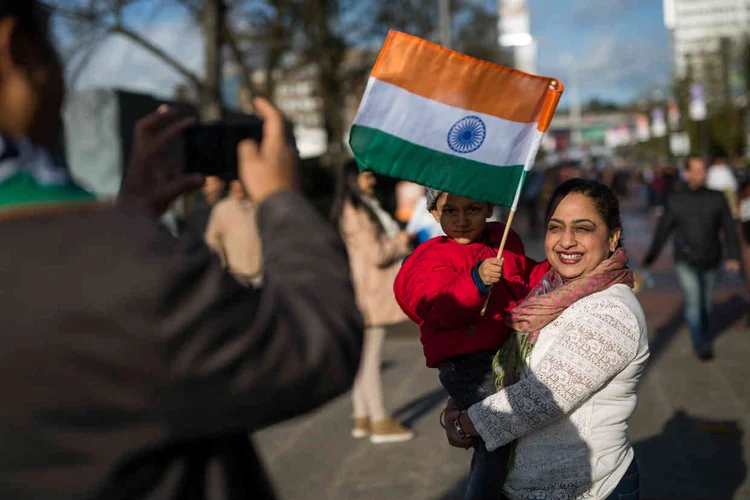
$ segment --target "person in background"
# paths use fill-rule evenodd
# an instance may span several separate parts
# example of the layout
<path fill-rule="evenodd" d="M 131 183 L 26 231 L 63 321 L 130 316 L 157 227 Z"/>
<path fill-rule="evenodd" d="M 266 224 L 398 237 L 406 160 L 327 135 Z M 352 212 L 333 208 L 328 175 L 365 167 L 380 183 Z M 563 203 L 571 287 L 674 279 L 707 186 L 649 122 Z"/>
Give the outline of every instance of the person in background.
<path fill-rule="evenodd" d="M 428 208 L 428 200 L 426 195 L 422 195 L 417 201 L 412 214 L 405 229 L 407 233 L 415 235 L 415 244 L 418 246 L 428 241 L 432 238 L 445 235 L 439 222 L 433 217 Z"/>
<path fill-rule="evenodd" d="M 414 434 L 387 415 L 384 407 L 380 369 L 383 345 L 386 332 L 385 327 L 406 320 L 393 294 L 393 284 L 401 265 L 401 261 L 410 251 L 411 237 L 382 209 L 375 197 L 376 178 L 372 172 L 360 172 L 355 161 L 351 161 L 342 169 L 337 183 L 335 196 L 331 211 L 331 221 L 339 230 L 348 250 L 357 301 L 363 314 L 366 328 L 362 359 L 352 392 L 354 424 L 352 434 L 356 438 L 370 437 L 371 442 L 375 444 L 410 440 Z"/>
<path fill-rule="evenodd" d="M 246 190 L 239 180 L 233 180 L 230 184 L 229 196 L 216 204 L 211 213 L 205 235 L 206 244 L 220 256 L 223 265 L 236 277 L 243 283 L 256 286 L 260 284 L 262 273 L 262 253 L 260 236 L 258 232 L 257 221 L 257 209 L 254 203 L 248 197 Z"/>
<path fill-rule="evenodd" d="M 726 156 L 723 152 L 719 152 L 712 162 L 708 170 L 706 182 L 706 187 L 711 190 L 719 191 L 725 196 L 732 216 L 735 221 L 738 217 L 738 193 L 739 185 L 733 169 L 729 165 Z"/>
<path fill-rule="evenodd" d="M 741 180 L 738 192 L 739 203 L 738 212 L 741 243 L 741 251 L 743 254 L 745 277 L 745 283 L 750 293 L 750 162 L 743 169 L 742 158 L 736 157 L 732 162 L 735 169 L 739 174 Z M 750 324 L 750 316 L 747 323 Z"/>
<path fill-rule="evenodd" d="M 739 210 L 740 222 L 743 235 L 747 244 L 750 245 L 750 178 L 742 188 L 740 196 L 740 206 Z"/>
<path fill-rule="evenodd" d="M 664 208 L 669 187 L 668 184 L 669 181 L 666 170 L 661 166 L 657 166 L 655 169 L 654 175 L 652 183 L 652 188 L 654 192 L 654 205 L 653 214 L 660 217 L 664 212 Z"/>
<path fill-rule="evenodd" d="M 736 175 L 739 184 L 743 186 L 750 182 L 750 159 L 739 155 L 733 155 L 730 160 L 730 165 Z"/>
<path fill-rule="evenodd" d="M 0 498 L 13 500 L 106 499 L 273 499 L 274 493 L 247 434 L 311 410 L 348 390 L 354 378 L 362 346 L 362 320 L 354 299 L 346 253 L 337 233 L 294 188 L 297 157 L 285 136 L 282 115 L 268 100 L 256 99 L 256 107 L 265 120 L 262 145 L 244 140 L 238 150 L 240 178 L 258 205 L 259 230 L 264 243 L 266 276 L 263 290 L 239 286 L 207 247 L 190 252 L 160 224 L 159 217 L 176 198 L 203 185 L 203 177 L 183 175 L 181 165 L 168 161 L 169 145 L 192 123 L 163 108 L 137 122 L 129 165 L 116 205 L 100 204 L 84 191 L 66 183 L 46 184 L 16 162 L 0 164 L 0 283 L 0 392 L 3 396 L 0 431 L 4 460 L 0 461 Z M 45 149 L 55 141 L 64 86 L 63 71 L 51 42 L 44 5 L 35 0 L 0 0 L 0 132 L 5 138 L 22 137 Z M 187 463 L 194 456 L 206 456 L 204 461 Z"/>
<path fill-rule="evenodd" d="M 226 182 L 220 177 L 211 175 L 205 177 L 205 183 L 201 190 L 202 196 L 198 197 L 194 205 L 183 221 L 181 232 L 193 235 L 203 241 L 213 207 L 223 197 L 226 186 Z"/>
<path fill-rule="evenodd" d="M 520 211 L 526 213 L 528 220 L 528 227 L 531 239 L 539 236 L 539 202 L 544 185 L 544 175 L 542 169 L 532 169 L 527 174 L 527 178 L 524 184 L 520 201 Z"/>
<path fill-rule="evenodd" d="M 707 171 L 704 160 L 696 154 L 688 158 L 684 174 L 686 183 L 676 186 L 668 198 L 665 211 L 654 234 L 650 248 L 642 263 L 646 268 L 656 260 L 670 236 L 674 233 L 674 255 L 676 272 L 684 297 L 685 319 L 689 328 L 695 353 L 703 361 L 712 360 L 714 355 L 709 330 L 709 317 L 712 306 L 712 296 L 717 270 L 722 260 L 722 246 L 719 234 L 723 233 L 726 256 L 725 267 L 729 272 L 740 272 L 739 252 L 736 226 L 725 198 L 721 193 L 706 188 Z"/>
<path fill-rule="evenodd" d="M 425 189 L 423 186 L 407 181 L 399 181 L 395 187 L 396 202 L 395 219 L 399 222 L 405 224 L 412 218 L 416 208 L 418 200 L 424 195 Z"/>

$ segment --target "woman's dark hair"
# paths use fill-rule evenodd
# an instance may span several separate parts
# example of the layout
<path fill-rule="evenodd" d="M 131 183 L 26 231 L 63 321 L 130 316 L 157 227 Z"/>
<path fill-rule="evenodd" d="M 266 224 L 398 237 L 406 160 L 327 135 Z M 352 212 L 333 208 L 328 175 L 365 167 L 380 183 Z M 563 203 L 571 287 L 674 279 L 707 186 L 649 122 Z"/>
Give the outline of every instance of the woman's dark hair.
<path fill-rule="evenodd" d="M 622 225 L 620 215 L 619 202 L 614 192 L 607 186 L 597 181 L 579 178 L 573 178 L 559 185 L 554 191 L 547 208 L 545 218 L 545 224 L 548 224 L 558 205 L 566 196 L 573 193 L 583 195 L 591 199 L 598 213 L 607 226 L 610 235 L 618 229 L 622 230 Z M 623 238 L 621 236 L 618 242 L 617 248 L 622 246 Z"/>
<path fill-rule="evenodd" d="M 17 26 L 11 37 L 10 44 L 10 52 L 14 63 L 26 71 L 32 84 L 36 86 L 42 86 L 48 81 L 50 69 L 59 67 L 60 65 L 57 53 L 50 38 L 49 23 L 50 8 L 36 0 L 0 0 L 0 19 L 11 17 L 16 18 Z"/>
<path fill-rule="evenodd" d="M 384 234 L 384 229 L 379 219 L 371 207 L 363 201 L 358 182 L 358 178 L 360 171 L 355 160 L 350 160 L 340 172 L 337 180 L 336 189 L 330 215 L 330 219 L 336 228 L 340 229 L 340 223 L 345 204 L 348 202 L 356 209 L 365 211 L 369 217 L 375 224 L 377 232 L 376 237 L 380 237 Z"/>

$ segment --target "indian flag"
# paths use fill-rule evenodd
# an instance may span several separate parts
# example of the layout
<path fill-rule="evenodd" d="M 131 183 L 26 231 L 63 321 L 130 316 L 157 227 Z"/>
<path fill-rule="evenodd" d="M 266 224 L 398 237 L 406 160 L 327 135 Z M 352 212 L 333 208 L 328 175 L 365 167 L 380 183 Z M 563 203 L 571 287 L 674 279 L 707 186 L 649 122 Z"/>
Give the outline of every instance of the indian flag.
<path fill-rule="evenodd" d="M 532 166 L 544 133 L 548 127 L 563 91 L 563 85 L 555 79 L 535 76 L 463 55 L 410 35 L 392 31 L 388 35 L 372 71 L 357 115 L 350 132 L 349 144 L 361 169 L 368 170 L 479 200 L 515 207 L 526 173 Z"/>

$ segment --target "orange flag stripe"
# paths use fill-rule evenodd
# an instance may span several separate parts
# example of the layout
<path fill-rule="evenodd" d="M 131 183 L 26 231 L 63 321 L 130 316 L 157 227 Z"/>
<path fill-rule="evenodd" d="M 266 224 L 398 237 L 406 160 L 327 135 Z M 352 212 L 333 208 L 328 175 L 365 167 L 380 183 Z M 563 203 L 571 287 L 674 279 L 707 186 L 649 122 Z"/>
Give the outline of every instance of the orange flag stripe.
<path fill-rule="evenodd" d="M 397 86 L 414 94 L 452 106 L 522 123 L 538 123 L 538 130 L 546 131 L 563 90 L 563 84 L 555 79 L 532 75 L 454 52 L 422 39 L 396 31 L 390 31 L 371 73 L 371 77 Z M 552 81 L 556 87 L 551 89 Z"/>

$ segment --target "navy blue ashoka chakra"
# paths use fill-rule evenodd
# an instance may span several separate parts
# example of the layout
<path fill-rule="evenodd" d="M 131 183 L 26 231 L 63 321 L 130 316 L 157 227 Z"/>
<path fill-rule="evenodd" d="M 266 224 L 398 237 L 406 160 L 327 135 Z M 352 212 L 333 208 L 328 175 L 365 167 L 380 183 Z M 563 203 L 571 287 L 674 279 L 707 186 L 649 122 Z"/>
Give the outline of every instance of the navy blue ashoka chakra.
<path fill-rule="evenodd" d="M 464 154 L 473 152 L 480 148 L 485 140 L 486 136 L 486 128 L 485 123 L 477 116 L 471 115 L 461 119 L 452 126 L 448 133 L 447 140 L 448 145 L 453 151 Z"/>

